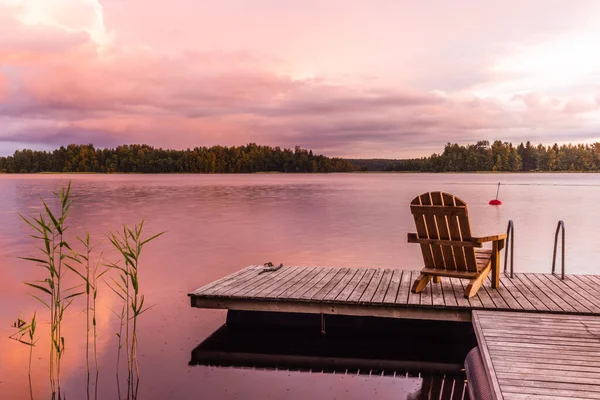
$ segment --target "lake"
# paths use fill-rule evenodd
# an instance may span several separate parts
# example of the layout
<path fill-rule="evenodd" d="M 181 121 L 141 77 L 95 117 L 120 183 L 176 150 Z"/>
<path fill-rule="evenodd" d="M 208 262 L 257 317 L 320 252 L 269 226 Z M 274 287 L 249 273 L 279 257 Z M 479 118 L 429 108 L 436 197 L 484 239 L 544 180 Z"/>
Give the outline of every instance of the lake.
<path fill-rule="evenodd" d="M 108 232 L 145 219 L 145 237 L 166 230 L 164 235 L 144 248 L 140 268 L 140 289 L 153 308 L 139 318 L 140 399 L 193 398 L 246 399 L 263 398 L 315 399 L 336 398 L 398 398 L 398 393 L 410 386 L 398 379 L 209 367 L 188 365 L 191 351 L 225 322 L 225 311 L 191 309 L 186 293 L 245 266 L 271 261 L 275 264 L 416 269 L 423 267 L 419 246 L 406 243 L 406 234 L 415 230 L 409 207 L 410 200 L 425 191 L 440 190 L 455 194 L 467 202 L 475 236 L 505 232 L 508 220 L 515 221 L 515 270 L 521 272 L 550 272 L 554 235 L 558 219 L 566 224 L 566 267 L 568 273 L 600 273 L 596 259 L 600 257 L 600 206 L 600 174 L 364 174 L 296 175 L 272 174 L 238 175 L 0 175 L 0 398 L 28 398 L 27 366 L 28 348 L 8 339 L 10 323 L 20 314 L 29 317 L 37 309 L 39 319 L 47 319 L 42 306 L 29 296 L 23 281 L 39 278 L 42 269 L 16 257 L 37 255 L 28 229 L 16 213 L 31 215 L 41 211 L 39 197 L 51 198 L 51 191 L 72 179 L 73 211 L 69 219 L 71 237 L 89 231 L 108 260 L 118 260 L 105 236 Z M 97 310 L 99 330 L 100 399 L 117 399 L 115 377 L 116 333 L 119 322 L 110 309 L 117 309 L 117 300 L 106 287 L 100 287 Z M 80 300 L 63 321 L 66 340 L 62 387 L 69 398 L 85 398 L 85 320 Z M 34 396 L 48 398 L 47 338 L 42 335 L 34 353 L 33 379 Z M 500 197 L 504 204 L 498 207 L 488 205 L 501 181 Z M 41 335 L 49 328 L 40 321 Z"/>

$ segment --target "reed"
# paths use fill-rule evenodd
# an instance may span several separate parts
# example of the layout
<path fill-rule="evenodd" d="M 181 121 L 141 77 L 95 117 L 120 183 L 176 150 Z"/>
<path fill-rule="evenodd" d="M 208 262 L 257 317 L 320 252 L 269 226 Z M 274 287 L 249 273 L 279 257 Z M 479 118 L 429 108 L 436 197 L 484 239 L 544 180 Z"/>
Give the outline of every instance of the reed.
<path fill-rule="evenodd" d="M 20 257 L 45 269 L 46 278 L 40 281 L 24 282 L 30 287 L 36 290 L 39 295 L 32 294 L 32 296 L 48 309 L 50 314 L 50 342 L 49 375 L 52 398 L 61 398 L 60 390 L 61 362 L 65 349 L 65 340 L 61 330 L 62 321 L 66 311 L 72 303 L 75 298 L 85 293 L 76 291 L 80 286 L 64 288 L 63 281 L 68 270 L 74 270 L 65 262 L 69 259 L 75 259 L 73 251 L 66 238 L 65 233 L 68 229 L 66 221 L 70 213 L 71 202 L 70 193 L 71 185 L 70 181 L 67 188 L 61 187 L 59 191 L 52 194 L 59 200 L 60 208 L 58 213 L 52 211 L 44 199 L 41 199 L 44 210 L 38 217 L 26 217 L 20 214 L 20 216 L 34 232 L 30 237 L 43 243 L 40 248 L 41 256 L 37 257 Z"/>
<path fill-rule="evenodd" d="M 96 307 L 96 301 L 98 293 L 98 281 L 109 269 L 100 270 L 102 256 L 102 252 L 95 260 L 92 256 L 95 246 L 93 247 L 89 232 L 84 238 L 76 237 L 83 247 L 83 253 L 74 253 L 69 259 L 80 265 L 83 271 L 81 272 L 69 265 L 69 268 L 75 272 L 82 280 L 85 287 L 85 294 L 86 302 L 84 310 L 86 317 L 86 359 L 87 381 L 86 389 L 88 400 L 90 397 L 90 334 L 92 337 L 92 347 L 94 362 L 95 381 L 94 388 L 94 396 L 97 400 L 97 393 L 99 373 L 97 354 L 97 338 Z"/>
<path fill-rule="evenodd" d="M 18 330 L 16 332 L 9 336 L 9 338 L 25 345 L 29 346 L 28 375 L 30 399 L 33 400 L 33 395 L 31 373 L 32 360 L 33 348 L 37 340 L 35 339 L 36 323 L 36 313 L 34 312 L 32 317 L 29 322 L 19 318 L 13 323 L 12 327 Z"/>
<path fill-rule="evenodd" d="M 124 226 L 122 232 L 112 232 L 109 237 L 112 244 L 122 257 L 123 265 L 115 263 L 108 265 L 118 272 L 118 278 L 112 278 L 112 289 L 121 299 L 123 303 L 120 316 L 121 326 L 118 334 L 117 379 L 118 386 L 118 372 L 121 348 L 125 345 L 127 358 L 127 398 L 136 399 L 140 376 L 137 356 L 137 349 L 138 343 L 137 336 L 138 320 L 139 316 L 151 307 L 144 307 L 144 295 L 140 293 L 139 276 L 140 258 L 144 245 L 161 236 L 164 232 L 159 233 L 146 239 L 142 239 L 142 234 L 144 223 L 143 221 L 132 228 Z M 123 342 L 123 328 L 124 328 L 125 339 Z"/>

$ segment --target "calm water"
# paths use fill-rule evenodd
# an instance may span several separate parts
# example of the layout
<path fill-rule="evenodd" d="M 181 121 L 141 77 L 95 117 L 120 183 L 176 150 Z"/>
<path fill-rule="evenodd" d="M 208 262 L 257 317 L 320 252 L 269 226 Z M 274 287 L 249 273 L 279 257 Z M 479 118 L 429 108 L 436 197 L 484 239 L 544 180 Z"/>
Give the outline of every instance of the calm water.
<path fill-rule="evenodd" d="M 61 184 L 73 180 L 72 235 L 90 231 L 98 242 L 109 231 L 145 218 L 148 235 L 164 230 L 168 233 L 145 248 L 140 269 L 142 290 L 153 309 L 141 317 L 139 339 L 141 378 L 140 399 L 251 398 L 365 398 L 377 395 L 381 398 L 397 398 L 402 391 L 415 389 L 419 382 L 401 382 L 395 379 L 188 366 L 191 351 L 224 322 L 225 312 L 190 309 L 186 292 L 250 264 L 272 263 L 419 269 L 422 263 L 418 246 L 406 244 L 406 233 L 415 231 L 408 204 L 418 193 L 441 189 L 459 195 L 469 204 L 473 233 L 484 235 L 504 231 L 510 218 L 516 226 L 515 261 L 517 271 L 549 272 L 556 221 L 564 219 L 567 230 L 567 271 L 571 273 L 598 273 L 600 226 L 600 174 L 436 174 L 336 174 L 332 175 L 72 175 L 0 176 L 0 398 L 27 398 L 27 348 L 5 338 L 11 333 L 6 327 L 21 313 L 28 316 L 36 309 L 42 314 L 41 306 L 31 299 L 21 282 L 39 277 L 37 268 L 15 258 L 20 255 L 34 255 L 35 249 L 16 213 L 38 213 L 40 195 L 46 198 Z M 114 373 L 117 321 L 110 310 L 118 305 L 106 288 L 101 288 L 97 313 L 101 329 L 98 344 L 100 363 L 100 399 L 116 399 Z M 84 318 L 76 305 L 64 322 L 67 343 L 62 384 L 69 398 L 78 399 L 84 396 L 85 357 Z M 34 352 L 34 393 L 41 397 L 47 393 L 47 347 L 44 336 Z M 505 184 L 499 194 L 505 205 L 497 208 L 486 203 L 494 197 L 498 180 Z M 108 258 L 116 259 L 103 239 Z"/>

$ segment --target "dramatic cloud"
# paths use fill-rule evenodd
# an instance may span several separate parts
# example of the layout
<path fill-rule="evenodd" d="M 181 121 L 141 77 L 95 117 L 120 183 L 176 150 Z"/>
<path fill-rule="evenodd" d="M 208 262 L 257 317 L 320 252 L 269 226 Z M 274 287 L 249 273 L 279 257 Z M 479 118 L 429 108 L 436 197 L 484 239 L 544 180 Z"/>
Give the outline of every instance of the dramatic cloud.
<path fill-rule="evenodd" d="M 600 57 L 594 49 L 600 38 L 600 29 L 591 14 L 600 10 L 597 2 L 560 3 L 528 2 L 526 6 L 506 3 L 501 9 L 475 2 L 460 8 L 441 2 L 430 5 L 385 1 L 378 7 L 335 2 L 300 2 L 287 8 L 273 1 L 215 3 L 180 0 L 166 3 L 132 0 L 124 3 L 113 0 L 0 0 L 0 154 L 22 146 L 45 148 L 76 142 L 105 146 L 141 142 L 166 147 L 182 148 L 200 145 L 257 143 L 286 146 L 302 145 L 332 155 L 394 157 L 421 155 L 438 150 L 448 141 L 468 142 L 483 139 L 551 141 L 591 141 L 600 139 Z"/>

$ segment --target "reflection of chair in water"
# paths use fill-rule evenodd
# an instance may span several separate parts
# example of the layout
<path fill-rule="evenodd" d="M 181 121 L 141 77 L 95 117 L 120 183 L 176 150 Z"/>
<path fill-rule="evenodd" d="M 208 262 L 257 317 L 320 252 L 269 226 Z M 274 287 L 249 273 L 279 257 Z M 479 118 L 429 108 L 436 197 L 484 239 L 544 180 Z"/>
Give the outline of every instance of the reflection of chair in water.
<path fill-rule="evenodd" d="M 490 272 L 492 272 L 492 288 L 498 288 L 500 275 L 499 252 L 504 246 L 506 234 L 483 237 L 472 237 L 467 207 L 464 201 L 450 194 L 439 192 L 428 192 L 417 197 L 410 203 L 411 211 L 414 217 L 417 233 L 408 233 L 408 242 L 420 244 L 425 266 L 421 271 L 420 275 L 414 283 L 412 289 L 415 294 L 424 289 L 432 277 L 435 283 L 440 283 L 440 277 L 453 277 L 471 280 L 465 290 L 465 297 L 469 298 L 475 295 Z M 492 250 L 474 250 L 483 247 L 484 242 L 492 242 Z"/>

